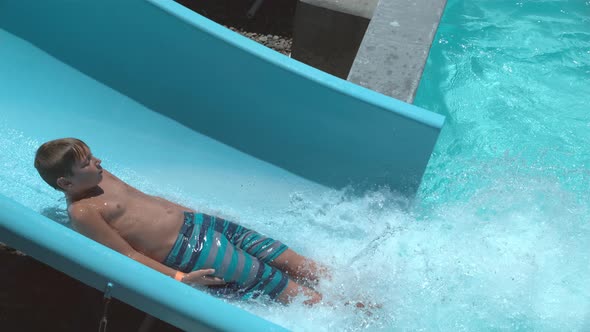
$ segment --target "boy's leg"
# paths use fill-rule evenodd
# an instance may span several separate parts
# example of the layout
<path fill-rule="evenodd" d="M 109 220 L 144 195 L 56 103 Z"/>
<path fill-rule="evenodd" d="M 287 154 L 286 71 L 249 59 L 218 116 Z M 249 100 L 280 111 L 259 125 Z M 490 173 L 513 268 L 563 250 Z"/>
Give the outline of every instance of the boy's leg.
<path fill-rule="evenodd" d="M 274 258 L 287 249 L 287 247 L 279 241 L 274 240 L 248 228 L 240 225 L 234 222 L 217 217 L 210 217 L 216 223 L 216 230 L 220 232 L 236 247 L 261 260 L 266 263 L 271 262 Z"/>
<path fill-rule="evenodd" d="M 288 249 L 285 251 L 272 261 L 269 264 L 285 272 L 297 281 L 306 281 L 314 284 L 318 282 L 321 277 L 330 278 L 329 272 L 327 268 L 312 260 L 296 253 L 292 249 Z"/>
<path fill-rule="evenodd" d="M 291 280 L 289 280 L 287 286 L 276 299 L 280 302 L 284 304 L 289 304 L 294 297 L 302 293 L 308 298 L 303 303 L 307 305 L 313 305 L 319 303 L 322 299 L 322 295 L 319 293 L 307 287 L 299 285 Z"/>
<path fill-rule="evenodd" d="M 313 284 L 317 283 L 320 277 L 330 277 L 327 268 L 310 259 L 304 257 L 298 254 L 279 241 L 273 239 L 233 222 L 216 217 L 212 217 L 215 222 L 218 222 L 223 233 L 229 241 L 237 247 L 245 251 L 249 254 L 278 269 L 285 272 L 291 277 L 298 281 L 309 282 Z"/>

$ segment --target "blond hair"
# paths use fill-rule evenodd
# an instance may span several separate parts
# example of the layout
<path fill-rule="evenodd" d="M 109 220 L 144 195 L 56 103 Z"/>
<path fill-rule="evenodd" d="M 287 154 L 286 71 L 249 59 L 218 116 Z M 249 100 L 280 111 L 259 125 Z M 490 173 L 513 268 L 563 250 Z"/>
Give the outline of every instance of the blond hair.
<path fill-rule="evenodd" d="M 69 176 L 73 175 L 72 169 L 76 162 L 84 159 L 90 151 L 89 147 L 81 140 L 74 138 L 63 138 L 46 142 L 39 147 L 36 153 L 34 164 L 35 167 L 44 181 L 57 190 L 61 190 L 57 183 L 57 179 L 64 176 Z"/>

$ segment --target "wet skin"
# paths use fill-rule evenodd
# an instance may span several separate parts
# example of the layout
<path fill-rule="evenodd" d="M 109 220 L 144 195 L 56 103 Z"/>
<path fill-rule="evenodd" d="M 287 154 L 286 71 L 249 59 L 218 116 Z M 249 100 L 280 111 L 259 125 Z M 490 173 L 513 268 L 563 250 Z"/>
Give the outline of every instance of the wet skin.
<path fill-rule="evenodd" d="M 134 188 L 101 167 L 101 159 L 95 158 L 88 149 L 85 157 L 74 165 L 71 176 L 59 178 L 58 183 L 66 195 L 69 215 L 74 229 L 86 236 L 159 271 L 173 277 L 176 271 L 162 264 L 175 242 L 184 220 L 184 212 L 194 210 L 159 197 L 148 195 Z M 302 292 L 310 299 L 305 303 L 312 304 L 321 301 L 321 295 L 313 290 L 296 282 L 316 283 L 320 274 L 327 274 L 326 269 L 289 249 L 269 264 L 287 273 L 291 278 L 285 290 L 279 295 L 278 300 L 283 303 L 289 303 L 293 297 Z M 213 270 L 199 270 L 188 274 L 184 282 L 205 285 L 218 285 L 224 282 L 218 278 L 204 279 Z"/>

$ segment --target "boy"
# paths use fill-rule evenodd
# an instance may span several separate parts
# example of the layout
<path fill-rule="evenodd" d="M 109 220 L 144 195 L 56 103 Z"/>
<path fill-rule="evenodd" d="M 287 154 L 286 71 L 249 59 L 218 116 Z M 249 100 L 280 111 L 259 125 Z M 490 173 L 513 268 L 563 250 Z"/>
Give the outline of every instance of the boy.
<path fill-rule="evenodd" d="M 35 167 L 43 179 L 52 187 L 63 192 L 67 198 L 68 212 L 74 229 L 80 233 L 158 271 L 185 283 L 205 286 L 214 293 L 237 296 L 243 298 L 255 298 L 262 294 L 287 305 L 295 295 L 302 293 L 308 298 L 304 303 L 310 305 L 320 302 L 323 296 L 311 289 L 296 282 L 317 283 L 319 274 L 326 271 L 313 261 L 299 255 L 280 242 L 266 237 L 230 221 L 197 212 L 191 209 L 158 197 L 148 195 L 132 187 L 101 167 L 101 160 L 93 156 L 88 146 L 80 140 L 73 138 L 65 138 L 47 142 L 40 146 L 35 156 Z"/>

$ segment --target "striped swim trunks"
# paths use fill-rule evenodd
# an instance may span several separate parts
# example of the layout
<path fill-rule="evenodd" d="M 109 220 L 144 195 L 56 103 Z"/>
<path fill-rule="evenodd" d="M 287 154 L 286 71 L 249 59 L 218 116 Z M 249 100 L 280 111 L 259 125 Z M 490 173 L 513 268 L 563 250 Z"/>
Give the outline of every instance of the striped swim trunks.
<path fill-rule="evenodd" d="M 220 296 L 236 296 L 243 299 L 256 298 L 263 294 L 275 299 L 287 286 L 288 278 L 284 273 L 268 264 L 285 251 L 288 247 L 280 242 L 264 236 L 247 228 L 221 218 L 201 213 L 184 212 L 184 222 L 177 239 L 171 251 L 165 259 L 164 264 L 174 269 L 184 272 L 189 272 L 201 269 L 210 268 L 216 269 L 214 275 L 223 279 L 227 284 L 222 287 L 208 287 L 211 292 Z"/>

